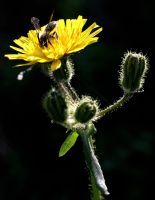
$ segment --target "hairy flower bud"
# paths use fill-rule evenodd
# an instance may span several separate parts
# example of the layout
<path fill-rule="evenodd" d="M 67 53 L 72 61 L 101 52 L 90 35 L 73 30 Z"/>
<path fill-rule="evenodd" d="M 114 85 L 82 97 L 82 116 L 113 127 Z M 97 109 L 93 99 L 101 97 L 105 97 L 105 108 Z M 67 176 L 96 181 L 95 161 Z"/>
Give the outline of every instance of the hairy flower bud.
<path fill-rule="evenodd" d="M 65 99 L 61 93 L 57 90 L 54 88 L 53 87 L 51 91 L 50 89 L 50 91 L 45 97 L 43 101 L 43 106 L 46 111 L 49 115 L 50 119 L 56 122 L 64 122 L 66 120 L 67 116 L 67 104 Z"/>
<path fill-rule="evenodd" d="M 137 53 L 128 52 L 125 56 L 122 63 L 120 77 L 120 84 L 123 89 L 126 93 L 133 93 L 137 92 L 143 87 L 144 81 L 144 77 L 148 67 L 148 63 L 146 57 L 140 53 L 137 54 Z"/>
<path fill-rule="evenodd" d="M 83 123 L 85 123 L 93 119 L 97 111 L 97 107 L 96 102 L 90 99 L 89 99 L 85 98 L 87 99 L 81 100 L 81 101 L 75 112 L 75 118 L 78 122 Z"/>

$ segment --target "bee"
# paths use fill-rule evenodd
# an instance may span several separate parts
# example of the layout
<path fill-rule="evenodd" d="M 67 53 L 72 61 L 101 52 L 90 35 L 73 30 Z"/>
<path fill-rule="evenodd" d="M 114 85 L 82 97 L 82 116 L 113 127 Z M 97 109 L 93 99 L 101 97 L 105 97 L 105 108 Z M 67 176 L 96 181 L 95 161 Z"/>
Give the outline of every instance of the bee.
<path fill-rule="evenodd" d="M 40 24 L 40 20 L 38 18 L 34 17 L 31 18 L 31 22 L 36 30 L 37 31 L 37 35 L 39 43 L 41 47 L 47 47 L 48 43 L 52 44 L 51 43 L 50 40 L 51 38 L 55 38 L 58 39 L 58 36 L 55 30 L 52 34 L 51 32 L 56 28 L 57 23 L 56 21 L 52 21 L 53 13 L 50 18 L 50 21 L 49 22 L 44 29 L 45 30 L 41 30 Z"/>

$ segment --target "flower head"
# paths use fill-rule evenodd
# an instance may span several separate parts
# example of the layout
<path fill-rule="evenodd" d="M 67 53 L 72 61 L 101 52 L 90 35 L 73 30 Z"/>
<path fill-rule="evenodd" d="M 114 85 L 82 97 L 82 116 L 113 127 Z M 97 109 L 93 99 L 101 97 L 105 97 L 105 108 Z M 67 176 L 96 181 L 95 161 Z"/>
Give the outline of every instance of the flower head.
<path fill-rule="evenodd" d="M 16 66 L 31 65 L 38 63 L 51 63 L 51 70 L 53 71 L 61 67 L 61 60 L 63 57 L 75 52 L 77 52 L 86 47 L 86 46 L 91 44 L 97 42 L 98 38 L 99 37 L 95 37 L 98 33 L 102 31 L 102 28 L 98 26 L 95 22 L 87 28 L 88 29 L 83 30 L 83 26 L 84 26 L 87 20 L 82 17 L 83 16 L 78 16 L 78 18 L 76 19 L 67 19 L 66 22 L 62 19 L 61 19 L 56 22 L 56 26 L 53 31 L 49 33 L 47 45 L 40 45 L 39 39 L 38 36 L 42 33 L 43 33 L 47 25 L 41 27 L 40 33 L 38 34 L 37 30 L 30 30 L 27 35 L 27 37 L 23 36 L 22 36 L 18 39 L 14 39 L 14 43 L 20 47 L 10 46 L 10 47 L 18 52 L 17 54 L 10 54 L 4 55 L 7 57 L 12 60 L 23 60 L 27 62 Z M 56 35 L 53 34 L 55 31 Z"/>

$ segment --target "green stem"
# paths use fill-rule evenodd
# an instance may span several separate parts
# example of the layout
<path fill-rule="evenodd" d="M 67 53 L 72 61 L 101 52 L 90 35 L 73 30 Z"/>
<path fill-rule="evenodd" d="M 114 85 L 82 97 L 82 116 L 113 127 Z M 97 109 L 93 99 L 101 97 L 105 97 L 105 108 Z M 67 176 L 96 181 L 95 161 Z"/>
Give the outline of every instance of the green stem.
<path fill-rule="evenodd" d="M 107 114 L 117 109 L 122 106 L 123 106 L 124 103 L 129 100 L 132 96 L 132 94 L 131 93 L 127 93 L 122 96 L 124 97 L 122 97 L 117 101 L 113 104 L 103 110 L 102 110 L 98 113 L 96 117 L 98 118 L 96 119 L 99 119 L 106 115 Z"/>
<path fill-rule="evenodd" d="M 92 191 L 92 197 L 91 195 L 92 199 L 93 200 L 101 200 L 102 198 L 101 193 L 97 187 L 94 179 L 94 177 L 90 172 L 90 176 Z"/>
<path fill-rule="evenodd" d="M 70 97 L 71 95 L 74 100 L 79 100 L 79 98 L 76 92 L 73 88 L 69 82 L 65 82 L 64 84 L 68 90 L 70 94 Z"/>
<path fill-rule="evenodd" d="M 68 96 L 68 97 L 73 104 L 74 104 L 74 100 L 69 90 L 68 91 L 68 87 L 66 87 L 66 85 L 62 82 L 58 82 L 57 84 L 61 92 L 67 96 Z"/>
<path fill-rule="evenodd" d="M 89 130 L 84 130 L 86 131 L 81 131 L 81 137 L 83 144 L 83 148 L 86 161 L 88 168 L 90 172 L 91 178 L 92 189 L 93 195 L 93 200 L 101 200 L 101 195 L 105 194 L 106 195 L 110 194 L 109 193 L 105 183 L 105 180 L 103 175 L 102 170 L 98 161 L 97 157 L 95 156 L 94 149 L 92 145 L 92 143 L 89 138 Z"/>

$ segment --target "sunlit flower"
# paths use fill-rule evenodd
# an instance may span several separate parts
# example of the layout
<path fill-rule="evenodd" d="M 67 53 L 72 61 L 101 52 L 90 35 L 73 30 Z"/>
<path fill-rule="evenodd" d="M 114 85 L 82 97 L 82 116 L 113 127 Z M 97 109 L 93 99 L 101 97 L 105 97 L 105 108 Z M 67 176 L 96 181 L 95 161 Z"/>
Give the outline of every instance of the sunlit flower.
<path fill-rule="evenodd" d="M 22 36 L 18 39 L 14 39 L 14 43 L 20 47 L 10 46 L 10 47 L 18 52 L 18 53 L 14 54 L 10 54 L 4 55 L 7 57 L 12 60 L 23 60 L 27 62 L 16 66 L 34 65 L 32 64 L 41 63 L 51 63 L 51 70 L 53 71 L 61 67 L 61 60 L 63 57 L 75 52 L 77 52 L 86 47 L 86 46 L 91 44 L 97 42 L 98 38 L 99 37 L 94 37 L 103 30 L 102 29 L 102 28 L 98 26 L 95 22 L 83 31 L 83 26 L 84 26 L 87 20 L 88 19 L 83 19 L 83 17 L 79 15 L 77 19 L 67 19 L 66 22 L 62 19 L 58 20 L 57 23 L 55 30 L 57 37 L 53 37 L 49 37 L 49 41 L 48 41 L 46 46 L 40 44 L 36 30 L 30 30 L 27 35 L 27 37 L 23 36 Z M 46 26 L 42 26 L 44 27 L 41 27 L 41 32 L 42 30 L 42 33 Z M 53 36 L 53 30 L 50 34 Z"/>

